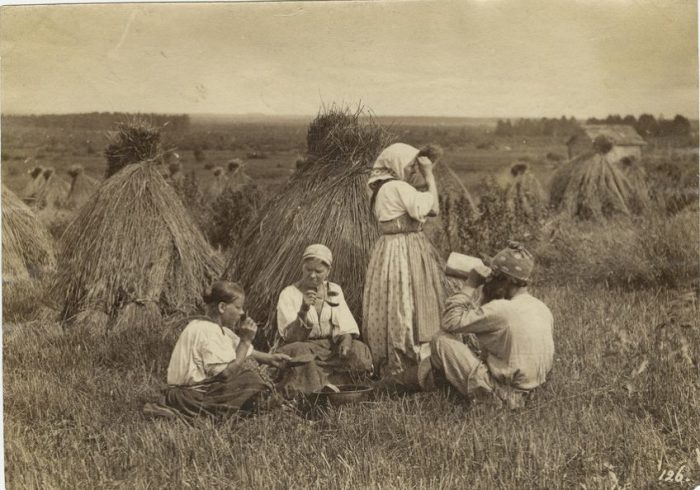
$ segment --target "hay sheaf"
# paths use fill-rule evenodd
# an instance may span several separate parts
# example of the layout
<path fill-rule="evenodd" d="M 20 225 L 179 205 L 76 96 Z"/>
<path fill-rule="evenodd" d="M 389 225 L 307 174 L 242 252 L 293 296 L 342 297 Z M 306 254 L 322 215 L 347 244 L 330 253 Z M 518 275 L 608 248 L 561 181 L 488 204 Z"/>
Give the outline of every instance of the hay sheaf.
<path fill-rule="evenodd" d="M 85 310 L 97 310 L 106 313 L 113 328 L 128 326 L 157 327 L 162 313 L 167 315 L 177 312 L 194 313 L 201 305 L 201 296 L 206 286 L 220 276 L 221 264 L 183 206 L 175 192 L 162 177 L 153 162 L 141 162 L 127 167 L 103 183 L 65 232 L 52 296 L 62 307 L 62 320 L 68 321 Z"/>
<path fill-rule="evenodd" d="M 106 178 L 110 177 L 128 165 L 154 159 L 163 153 L 160 131 L 144 121 L 138 120 L 119 124 L 116 132 L 112 135 L 111 140 L 104 153 L 107 161 Z"/>
<path fill-rule="evenodd" d="M 604 153 L 595 153 L 580 157 L 568 163 L 553 176 L 550 201 L 555 210 L 564 212 L 570 216 L 582 219 L 597 219 L 608 218 L 618 215 L 629 215 L 631 201 L 635 193 L 630 183 L 621 170 L 608 160 Z"/>
<path fill-rule="evenodd" d="M 27 204 L 31 206 L 34 202 L 41 186 L 45 183 L 45 179 L 43 178 L 44 166 L 36 166 L 27 172 L 30 179 L 24 188 L 21 193 L 22 200 Z"/>
<path fill-rule="evenodd" d="M 71 179 L 71 186 L 64 206 L 69 209 L 78 209 L 88 200 L 99 186 L 99 181 L 90 176 L 85 173 L 83 167 L 79 165 L 73 165 L 67 172 Z"/>
<path fill-rule="evenodd" d="M 240 247 L 232 252 L 225 274 L 227 278 L 241 282 L 246 289 L 251 316 L 268 324 L 258 343 L 271 342 L 275 335 L 274 314 L 280 290 L 300 279 L 303 248 L 313 243 L 325 243 L 335 255 L 330 279 L 341 284 L 350 308 L 357 319 L 362 318 L 361 302 L 366 270 L 373 245 L 379 236 L 376 220 L 370 210 L 367 183 L 370 168 L 380 151 L 391 142 L 391 136 L 371 118 L 365 119 L 361 110 L 353 111 L 333 106 L 322 113 L 310 124 L 307 141 L 309 147 L 308 164 L 294 174 L 283 190 L 264 207 L 258 220 L 247 229 Z"/>
<path fill-rule="evenodd" d="M 2 240 L 3 262 L 3 282 L 9 283 L 33 278 L 38 276 L 41 272 L 53 269 L 55 262 L 54 247 L 48 232 L 30 208 L 26 205 L 11 191 L 3 186 L 2 191 Z"/>
<path fill-rule="evenodd" d="M 513 177 L 506 189 L 505 198 L 507 206 L 509 210 L 527 218 L 536 219 L 541 216 L 546 206 L 546 199 L 544 191 L 537 177 L 529 170 L 525 164 L 515 164 L 511 170 Z"/>
<path fill-rule="evenodd" d="M 52 209 L 64 207 L 70 188 L 70 184 L 58 175 L 52 167 L 43 167 L 41 173 L 29 183 L 23 194 L 23 201 L 35 210 Z"/>

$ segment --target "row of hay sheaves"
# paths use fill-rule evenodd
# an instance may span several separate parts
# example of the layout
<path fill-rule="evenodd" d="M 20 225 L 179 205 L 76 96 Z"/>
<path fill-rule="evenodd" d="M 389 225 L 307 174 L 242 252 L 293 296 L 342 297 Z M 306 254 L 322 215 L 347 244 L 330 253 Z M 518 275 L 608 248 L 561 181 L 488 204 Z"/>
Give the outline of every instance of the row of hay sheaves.
<path fill-rule="evenodd" d="M 335 259 L 331 278 L 342 283 L 351 309 L 359 319 L 365 272 L 378 229 L 370 208 L 366 182 L 370 166 L 381 150 L 396 138 L 363 110 L 332 106 L 323 109 L 308 128 L 306 157 L 281 192 L 264 205 L 257 219 L 245 231 L 242 241 L 224 261 L 212 248 L 159 168 L 161 153 L 158 131 L 140 124 L 122 125 L 107 150 L 108 178 L 100 183 L 74 167 L 68 189 L 53 171 L 36 175 L 25 192 L 26 200 L 42 213 L 57 209 L 56 201 L 63 195 L 65 208 L 78 209 L 61 237 L 58 251 L 34 211 L 8 189 L 2 188 L 3 244 L 3 281 L 6 288 L 41 276 L 50 278 L 45 296 L 65 326 L 88 325 L 95 329 L 161 328 L 166 318 L 184 317 L 200 311 L 202 290 L 219 277 L 238 281 L 247 289 L 249 315 L 267 326 L 273 324 L 277 293 L 298 278 L 303 248 L 311 243 L 323 242 L 334 251 Z M 613 213 L 628 213 L 643 207 L 648 194 L 640 182 L 626 176 L 624 170 L 608 161 L 600 150 L 565 164 L 554 176 L 550 199 L 555 208 L 574 215 L 595 217 Z M 509 202 L 529 214 L 547 205 L 544 190 L 531 171 L 523 164 L 512 167 L 512 180 L 506 193 Z M 442 199 L 457 201 L 471 213 L 479 213 L 475 202 L 452 169 L 443 161 L 435 167 Z M 433 235 L 450 233 L 449 214 L 426 231 Z M 275 329 L 263 327 L 258 343 L 271 343 Z"/>

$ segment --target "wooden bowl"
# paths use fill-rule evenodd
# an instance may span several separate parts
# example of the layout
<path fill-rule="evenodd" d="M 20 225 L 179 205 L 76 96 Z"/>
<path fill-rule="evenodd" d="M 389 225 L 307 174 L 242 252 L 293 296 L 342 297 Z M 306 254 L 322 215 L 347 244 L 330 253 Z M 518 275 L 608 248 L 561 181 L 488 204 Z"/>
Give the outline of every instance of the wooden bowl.
<path fill-rule="evenodd" d="M 337 406 L 365 401 L 368 399 L 373 390 L 371 386 L 364 385 L 343 384 L 345 385 L 338 385 L 339 392 L 325 391 L 313 392 L 312 399 L 316 405 L 330 405 Z"/>

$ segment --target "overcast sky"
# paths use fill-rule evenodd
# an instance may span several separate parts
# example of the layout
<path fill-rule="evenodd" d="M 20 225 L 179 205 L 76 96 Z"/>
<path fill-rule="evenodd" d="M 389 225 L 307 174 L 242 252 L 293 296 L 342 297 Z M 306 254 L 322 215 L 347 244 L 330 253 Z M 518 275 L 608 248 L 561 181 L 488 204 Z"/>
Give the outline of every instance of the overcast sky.
<path fill-rule="evenodd" d="M 695 0 L 440 0 L 434 1 L 244 3 L 232 4 L 168 4 L 17 6 L 4 7 L 0 15 L 2 107 L 4 113 L 49 113 L 99 111 L 131 111 L 181 113 L 216 113 L 315 114 L 322 102 L 362 102 L 379 115 L 416 115 L 502 117 L 574 115 L 580 117 L 649 112 L 671 117 L 677 113 L 697 119 L 698 104 L 697 7 Z"/>

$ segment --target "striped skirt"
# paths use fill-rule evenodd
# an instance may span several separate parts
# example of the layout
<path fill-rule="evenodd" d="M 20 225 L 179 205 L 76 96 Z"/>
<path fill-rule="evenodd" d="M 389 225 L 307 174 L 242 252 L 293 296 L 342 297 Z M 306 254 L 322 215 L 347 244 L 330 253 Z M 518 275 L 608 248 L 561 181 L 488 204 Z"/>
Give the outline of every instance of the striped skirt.
<path fill-rule="evenodd" d="M 382 235 L 375 245 L 370 260 L 364 287 L 362 332 L 364 341 L 370 348 L 375 368 L 379 368 L 383 375 L 398 375 L 417 364 L 422 356 L 421 351 L 440 329 L 440 321 L 445 298 L 445 277 L 441 266 L 442 260 L 423 232 Z"/>

